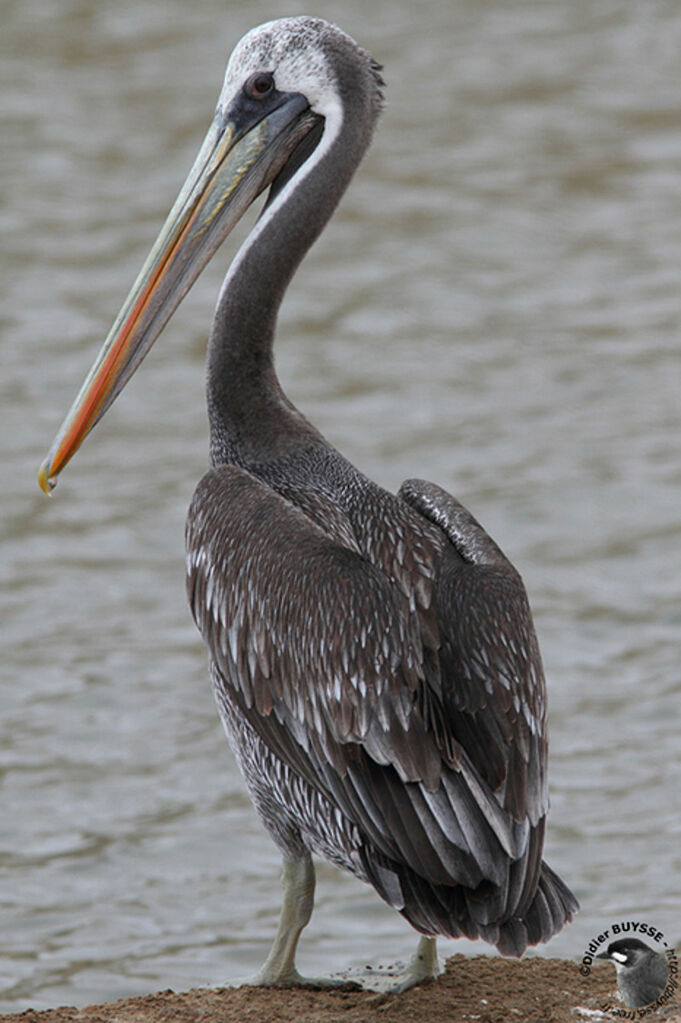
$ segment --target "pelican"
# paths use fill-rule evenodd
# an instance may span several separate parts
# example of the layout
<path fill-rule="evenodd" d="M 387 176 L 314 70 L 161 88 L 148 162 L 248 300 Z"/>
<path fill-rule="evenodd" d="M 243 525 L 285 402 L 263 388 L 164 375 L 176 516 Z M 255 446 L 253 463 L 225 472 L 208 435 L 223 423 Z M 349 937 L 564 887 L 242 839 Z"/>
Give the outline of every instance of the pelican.
<path fill-rule="evenodd" d="M 380 65 L 335 25 L 308 16 L 271 21 L 244 35 L 229 60 L 214 118 L 192 169 L 39 473 L 45 492 L 132 375 L 205 265 L 255 198 L 269 190 L 259 218 L 231 264 L 219 296 L 208 347 L 207 380 L 211 467 L 194 492 L 186 527 L 187 590 L 192 613 L 209 651 L 211 679 L 223 725 L 257 811 L 282 855 L 283 906 L 271 953 L 251 983 L 280 986 L 304 983 L 295 966 L 296 945 L 314 907 L 314 853 L 370 884 L 420 935 L 416 953 L 393 989 L 402 990 L 440 972 L 436 936 L 483 938 L 505 955 L 520 956 L 528 946 L 547 941 L 571 919 L 577 901 L 541 857 L 548 804 L 545 680 L 526 592 L 518 572 L 467 509 L 437 485 L 412 478 L 390 494 L 353 467 L 287 399 L 274 372 L 273 341 L 279 306 L 296 268 L 328 222 L 369 144 L 384 100 Z"/>

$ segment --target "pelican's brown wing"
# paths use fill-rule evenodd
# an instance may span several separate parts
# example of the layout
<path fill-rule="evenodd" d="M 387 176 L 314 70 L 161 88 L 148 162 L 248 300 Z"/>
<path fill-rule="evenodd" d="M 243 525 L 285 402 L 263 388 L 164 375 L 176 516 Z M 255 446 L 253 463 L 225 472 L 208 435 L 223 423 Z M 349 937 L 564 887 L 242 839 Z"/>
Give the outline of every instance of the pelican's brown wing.
<path fill-rule="evenodd" d="M 445 569 L 421 557 L 413 593 L 406 595 L 404 580 L 391 579 L 364 555 L 336 507 L 321 495 L 315 514 L 307 513 L 244 470 L 224 466 L 207 473 L 194 495 L 187 526 L 188 589 L 191 606 L 222 684 L 260 740 L 294 774 L 338 811 L 354 839 L 365 876 L 420 929 L 430 933 L 481 935 L 503 947 L 505 925 L 530 911 L 540 875 L 543 819 L 508 808 L 504 787 L 519 711 L 506 700 L 506 683 L 495 680 L 490 694 L 480 697 L 475 676 L 462 680 L 462 706 L 457 709 L 457 678 L 465 653 L 443 629 L 442 599 L 453 599 L 452 615 L 462 617 L 457 604 L 467 601 L 467 584 L 453 585 L 458 567 L 470 570 L 445 540 L 435 546 Z M 506 951 L 518 951 L 528 943 L 545 939 L 563 923 L 569 910 L 543 899 L 534 920 L 507 943 Z M 487 770 L 483 751 L 468 752 L 463 742 L 489 741 L 496 750 L 493 771 Z M 493 706 L 488 725 L 475 727 L 475 714 Z"/>

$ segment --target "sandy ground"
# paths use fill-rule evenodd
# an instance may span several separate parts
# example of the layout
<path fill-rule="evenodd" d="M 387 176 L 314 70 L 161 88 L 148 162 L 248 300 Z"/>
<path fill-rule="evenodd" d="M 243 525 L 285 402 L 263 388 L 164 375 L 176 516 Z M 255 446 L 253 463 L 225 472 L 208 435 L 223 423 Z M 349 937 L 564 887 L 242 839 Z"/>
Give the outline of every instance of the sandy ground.
<path fill-rule="evenodd" d="M 444 976 L 400 995 L 377 995 L 363 991 L 334 991 L 251 989 L 228 990 L 198 989 L 178 994 L 171 991 L 79 1009 L 65 1007 L 52 1010 L 0 1016 L 7 1023 L 199 1023 L 335 1023 L 379 1023 L 457 1023 L 461 1021 L 483 1023 L 574 1023 L 622 1018 L 641 1018 L 681 1023 L 681 1001 L 678 992 L 667 1006 L 641 1016 L 642 1010 L 626 1010 L 617 999 L 614 970 L 607 964 L 597 967 L 587 979 L 580 974 L 578 964 L 558 959 L 528 958 L 519 962 L 481 956 L 470 958 L 458 954 L 447 961 Z M 597 1010 L 609 1004 L 614 1005 L 622 1015 Z"/>

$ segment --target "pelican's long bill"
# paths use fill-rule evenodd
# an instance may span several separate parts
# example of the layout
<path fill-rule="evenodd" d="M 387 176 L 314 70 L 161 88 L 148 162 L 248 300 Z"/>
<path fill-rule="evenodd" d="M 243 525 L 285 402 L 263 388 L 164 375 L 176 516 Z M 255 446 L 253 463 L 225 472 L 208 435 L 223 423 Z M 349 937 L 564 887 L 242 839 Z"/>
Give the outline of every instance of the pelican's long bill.
<path fill-rule="evenodd" d="M 276 92 L 260 105 L 239 100 L 222 112 L 220 106 L 188 177 L 101 350 L 40 469 L 39 484 L 47 494 L 56 486 L 58 475 L 124 387 L 201 271 L 253 200 L 273 181 L 294 149 L 316 120 L 302 94 Z"/>

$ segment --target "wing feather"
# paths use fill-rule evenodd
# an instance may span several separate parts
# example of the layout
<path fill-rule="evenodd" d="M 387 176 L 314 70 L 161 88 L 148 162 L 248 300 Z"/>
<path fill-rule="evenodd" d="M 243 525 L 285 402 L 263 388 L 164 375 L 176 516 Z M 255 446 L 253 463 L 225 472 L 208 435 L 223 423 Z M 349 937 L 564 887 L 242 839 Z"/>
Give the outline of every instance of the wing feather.
<path fill-rule="evenodd" d="M 526 592 L 519 574 L 473 516 L 454 498 L 436 485 L 420 480 L 408 480 L 401 486 L 399 494 L 407 503 L 443 530 L 464 563 L 441 573 L 438 605 L 442 609 L 440 662 L 443 676 L 449 680 L 441 706 L 451 735 L 465 749 L 478 772 L 495 792 L 502 794 L 503 807 L 518 821 L 527 815 L 535 826 L 548 810 L 545 686 L 542 663 Z"/>

